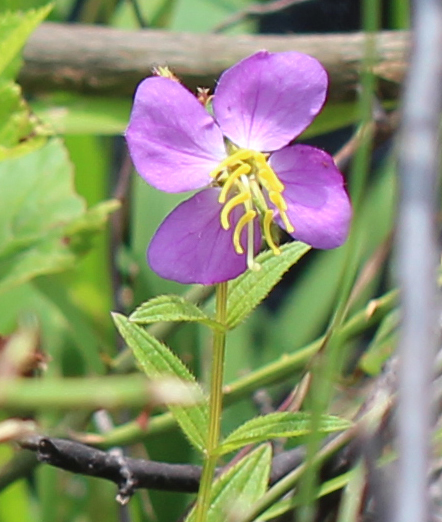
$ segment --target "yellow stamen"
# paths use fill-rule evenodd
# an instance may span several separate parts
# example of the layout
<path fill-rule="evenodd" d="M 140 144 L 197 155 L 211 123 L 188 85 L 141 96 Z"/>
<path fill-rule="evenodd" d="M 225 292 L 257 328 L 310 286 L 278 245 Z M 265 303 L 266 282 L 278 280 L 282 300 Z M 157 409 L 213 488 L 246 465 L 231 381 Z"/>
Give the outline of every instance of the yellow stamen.
<path fill-rule="evenodd" d="M 264 238 L 266 242 L 271 249 L 274 255 L 279 255 L 281 252 L 277 245 L 275 243 L 272 236 L 271 231 L 271 226 L 273 219 L 273 210 L 268 209 L 265 213 L 263 221 L 263 228 Z"/>
<path fill-rule="evenodd" d="M 283 221 L 286 231 L 290 234 L 292 234 L 294 231 L 295 233 L 295 228 L 291 223 L 288 218 L 287 214 L 284 212 L 280 212 L 280 216 L 282 221 Z"/>
<path fill-rule="evenodd" d="M 262 216 L 261 227 L 263 238 L 275 256 L 281 252 L 272 235 L 272 224 L 276 214 L 288 233 L 293 233 L 295 229 L 287 214 L 288 206 L 283 194 L 285 187 L 267 161 L 270 154 L 244 149 L 239 149 L 232 144 L 227 144 L 227 150 L 233 153 L 223 160 L 210 174 L 217 186 L 222 188 L 217 201 L 223 206 L 220 216 L 221 225 L 226 231 L 231 228 L 229 220 L 231 212 L 237 207 L 243 205 L 243 210 L 240 218 L 235 225 L 232 240 L 235 252 L 243 256 L 245 250 L 248 268 L 255 271 L 262 267 L 254 260 L 255 250 L 255 217 Z M 245 246 L 241 246 L 241 238 L 244 233 L 248 239 Z"/>
<path fill-rule="evenodd" d="M 251 169 L 250 165 L 246 164 L 241 164 L 237 169 L 230 173 L 227 179 L 222 188 L 220 195 L 218 199 L 219 203 L 224 204 L 228 193 L 234 184 L 238 179 L 240 177 L 245 174 L 249 173 Z"/>
<path fill-rule="evenodd" d="M 230 224 L 228 220 L 231 211 L 237 206 L 246 202 L 252 198 L 249 192 L 242 192 L 235 196 L 226 203 L 223 208 L 221 212 L 220 219 L 222 227 L 226 230 L 230 229 Z"/>
<path fill-rule="evenodd" d="M 269 198 L 270 200 L 280 211 L 285 212 L 287 209 L 287 205 L 285 200 L 282 195 L 279 192 L 271 191 L 269 193 Z"/>
<path fill-rule="evenodd" d="M 216 178 L 222 171 L 228 167 L 232 167 L 237 163 L 245 159 L 250 158 L 251 154 L 251 151 L 244 149 L 240 149 L 234 153 L 223 160 L 218 165 L 210 174 L 211 177 Z"/>
<path fill-rule="evenodd" d="M 253 221 L 257 214 L 255 210 L 248 210 L 239 220 L 235 227 L 233 238 L 233 242 L 235 250 L 238 254 L 244 254 L 244 250 L 240 242 L 241 237 L 241 233 L 243 229 L 248 223 Z M 246 249 L 249 250 L 249 248 Z"/>
<path fill-rule="evenodd" d="M 295 230 L 288 217 L 286 213 L 287 209 L 287 204 L 285 200 L 281 194 L 277 192 L 271 191 L 269 194 L 269 198 L 273 204 L 277 207 L 280 213 L 280 216 L 288 233 L 293 233 Z"/>
<path fill-rule="evenodd" d="M 264 182 L 264 184 L 268 190 L 273 190 L 277 192 L 282 192 L 285 187 L 279 179 L 271 167 L 265 162 L 264 164 L 260 165 L 259 173 L 259 177 L 260 181 Z"/>

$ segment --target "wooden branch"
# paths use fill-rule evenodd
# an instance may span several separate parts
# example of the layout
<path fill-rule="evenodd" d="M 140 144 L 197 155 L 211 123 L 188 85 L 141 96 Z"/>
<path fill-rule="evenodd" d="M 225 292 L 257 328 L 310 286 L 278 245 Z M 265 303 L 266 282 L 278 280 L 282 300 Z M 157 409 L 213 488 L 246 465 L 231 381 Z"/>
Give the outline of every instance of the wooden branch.
<path fill-rule="evenodd" d="M 354 99 L 358 90 L 360 69 L 364 54 L 365 37 L 362 33 L 296 36 L 235 35 L 176 33 L 158 30 L 123 31 L 107 27 L 45 23 L 33 34 L 24 50 L 24 65 L 19 80 L 27 92 L 64 90 L 102 95 L 132 95 L 139 81 L 150 74 L 153 66 L 168 65 L 191 88 L 198 86 L 212 86 L 222 71 L 239 60 L 259 50 L 279 51 L 296 50 L 315 56 L 323 63 L 330 75 L 330 99 L 334 101 L 345 101 Z M 383 99 L 397 98 L 406 68 L 409 45 L 409 34 L 404 32 L 381 32 L 376 37 L 378 60 L 374 68 L 378 80 L 378 96 Z"/>
<path fill-rule="evenodd" d="M 37 435 L 31 435 L 22 437 L 19 443 L 22 448 L 36 452 L 38 462 L 43 462 L 67 471 L 101 478 L 112 481 L 117 485 L 119 490 L 117 499 L 121 504 L 126 504 L 136 489 L 142 488 L 193 493 L 198 491 L 201 472 L 201 466 L 182 464 L 175 464 L 125 457 L 116 450 L 106 452 L 86 445 L 79 442 L 65 439 L 53 438 Z M 275 483 L 296 466 L 300 465 L 303 460 L 305 451 L 301 448 L 296 448 L 284 452 L 273 458 L 270 484 Z M 217 473 L 222 472 L 219 468 Z"/>

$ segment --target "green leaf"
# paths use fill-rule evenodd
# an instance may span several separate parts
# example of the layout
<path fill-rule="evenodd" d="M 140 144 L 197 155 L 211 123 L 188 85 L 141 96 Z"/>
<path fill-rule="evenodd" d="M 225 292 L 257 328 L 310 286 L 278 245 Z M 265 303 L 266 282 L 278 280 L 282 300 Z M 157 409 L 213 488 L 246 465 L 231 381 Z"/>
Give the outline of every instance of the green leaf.
<path fill-rule="evenodd" d="M 174 355 L 168 347 L 156 339 L 140 326 L 132 323 L 125 316 L 118 314 L 113 314 L 114 321 L 121 335 L 133 352 L 138 362 L 149 378 L 174 377 L 196 385 L 196 380 L 179 358 Z M 208 431 L 208 410 L 207 403 L 188 407 L 174 406 L 170 405 L 169 408 L 186 435 L 196 448 L 203 452 Z"/>
<path fill-rule="evenodd" d="M 267 488 L 269 478 L 271 461 L 271 450 L 269 445 L 263 445 L 248 454 L 232 467 L 225 472 L 214 482 L 211 492 L 211 504 L 207 515 L 206 522 L 224 522 L 228 520 L 233 520 L 242 518 L 238 514 L 247 512 L 250 507 L 263 496 Z M 195 507 L 186 519 L 186 522 L 195 522 Z"/>
<path fill-rule="evenodd" d="M 261 265 L 261 269 L 257 271 L 248 270 L 229 284 L 227 308 L 227 319 L 226 323 L 229 328 L 233 328 L 245 319 L 252 311 L 268 294 L 271 290 L 280 280 L 285 272 L 305 254 L 310 250 L 310 246 L 297 241 L 281 246 L 281 255 L 275 256 L 272 251 L 267 251 L 261 254 L 256 258 L 256 262 Z"/>
<path fill-rule="evenodd" d="M 276 412 L 263 416 L 257 417 L 245 423 L 227 437 L 218 448 L 217 452 L 221 455 L 228 453 L 249 444 L 257 443 L 281 437 L 298 437 L 308 435 L 311 431 L 311 417 L 309 413 L 303 412 Z M 339 417 L 323 415 L 320 422 L 319 432 L 326 433 L 343 430 L 349 428 L 352 424 L 348 421 Z"/>
<path fill-rule="evenodd" d="M 31 113 L 25 101 L 22 99 L 20 87 L 11 81 L 0 81 L 0 161 L 6 159 L 13 158 L 32 151 L 42 146 L 47 140 L 48 131 Z"/>
<path fill-rule="evenodd" d="M 120 201 L 113 199 L 101 202 L 89 209 L 65 228 L 65 237 L 64 241 L 69 244 L 70 251 L 77 256 L 85 255 L 93 246 L 95 234 L 103 229 L 107 222 L 109 215 L 115 211 L 120 207 Z"/>
<path fill-rule="evenodd" d="M 129 320 L 137 324 L 148 324 L 161 321 L 175 321 L 198 322 L 206 325 L 214 329 L 223 331 L 226 328 L 221 324 L 207 316 L 202 310 L 192 303 L 180 296 L 176 295 L 164 295 L 153 298 L 139 306 L 130 316 Z"/>
<path fill-rule="evenodd" d="M 19 54 L 28 37 L 37 26 L 47 15 L 53 5 L 48 5 L 39 9 L 25 12 L 8 12 L 0 14 L 0 110 L 0 160 L 11 158 L 33 151 L 45 143 L 48 132 L 31 113 L 26 103 L 22 98 L 20 87 L 11 80 L 16 76 L 20 65 Z"/>
<path fill-rule="evenodd" d="M 35 29 L 46 17 L 52 8 L 52 3 L 42 8 L 25 12 L 12 12 L 2 13 L 0 17 L 0 75 L 4 72 L 6 68 L 18 54 L 30 35 Z"/>
<path fill-rule="evenodd" d="M 75 265 L 79 254 L 85 251 L 94 235 L 102 230 L 108 213 L 115 209 L 115 202 L 110 202 L 87 212 L 84 201 L 74 192 L 72 167 L 64 147 L 60 140 L 52 140 L 43 147 L 29 154 L 0 163 L 0 195 L 7 204 L 0 205 L 0 293 L 40 275 L 63 271 Z"/>

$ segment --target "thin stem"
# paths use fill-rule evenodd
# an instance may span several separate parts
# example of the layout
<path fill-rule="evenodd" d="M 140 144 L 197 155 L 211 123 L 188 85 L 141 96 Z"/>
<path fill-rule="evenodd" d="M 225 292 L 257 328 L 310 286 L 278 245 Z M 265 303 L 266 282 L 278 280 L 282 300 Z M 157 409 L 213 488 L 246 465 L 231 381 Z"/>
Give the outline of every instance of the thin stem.
<path fill-rule="evenodd" d="M 225 332 L 214 331 L 213 346 L 209 408 L 209 430 L 206 451 L 196 509 L 196 522 L 205 522 L 210 505 L 210 495 L 211 485 L 213 481 L 217 458 L 215 451 L 219 442 L 221 428 L 223 372 L 224 368 L 225 338 Z M 224 325 L 226 319 L 227 305 L 227 283 L 224 282 L 217 285 L 216 292 L 216 320 Z"/>

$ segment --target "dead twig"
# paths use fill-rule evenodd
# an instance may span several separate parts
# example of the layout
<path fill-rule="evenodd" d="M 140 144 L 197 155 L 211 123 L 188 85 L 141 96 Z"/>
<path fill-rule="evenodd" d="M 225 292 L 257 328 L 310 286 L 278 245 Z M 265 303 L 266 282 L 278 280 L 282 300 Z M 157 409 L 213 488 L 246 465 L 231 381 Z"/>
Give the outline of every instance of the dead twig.
<path fill-rule="evenodd" d="M 365 35 L 361 33 L 318 35 L 235 35 L 176 33 L 158 30 L 124 31 L 108 27 L 46 23 L 41 25 L 31 37 L 24 51 L 24 64 L 19 79 L 24 88 L 29 92 L 64 90 L 100 95 L 131 96 L 140 80 L 151 74 L 153 66 L 168 65 L 191 90 L 199 86 L 213 86 L 215 81 L 224 70 L 243 58 L 263 49 L 273 52 L 294 50 L 312 55 L 320 61 L 327 70 L 330 78 L 329 101 L 347 101 L 357 98 L 359 88 L 361 67 L 365 52 Z M 378 81 L 380 99 L 397 98 L 407 65 L 409 35 L 405 32 L 380 32 L 375 38 L 377 60 L 373 69 Z"/>

